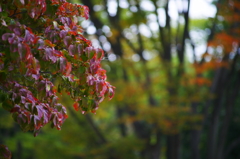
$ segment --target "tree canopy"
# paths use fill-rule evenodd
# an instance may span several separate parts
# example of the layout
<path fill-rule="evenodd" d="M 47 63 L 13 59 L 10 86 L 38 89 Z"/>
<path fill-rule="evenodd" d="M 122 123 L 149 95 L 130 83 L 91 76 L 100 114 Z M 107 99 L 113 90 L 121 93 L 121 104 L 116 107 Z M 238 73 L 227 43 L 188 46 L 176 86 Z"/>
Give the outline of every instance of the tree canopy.
<path fill-rule="evenodd" d="M 114 93 L 114 88 L 107 80 L 106 71 L 102 68 L 100 63 L 104 55 L 103 49 L 93 47 L 90 41 L 85 38 L 82 34 L 83 31 L 79 23 L 83 18 L 88 19 L 88 6 L 80 5 L 69 3 L 64 0 L 16 0 L 10 1 L 4 0 L 0 2 L 0 31 L 1 37 L 0 44 L 0 101 L 5 109 L 11 112 L 13 118 L 21 127 L 23 131 L 33 131 L 35 136 L 43 126 L 49 123 L 54 127 L 60 130 L 61 126 L 67 117 L 66 109 L 59 101 L 59 96 L 65 91 L 74 101 L 74 107 L 76 111 L 80 110 L 83 114 L 89 111 L 95 112 L 103 100 L 107 95 L 111 99 Z"/>

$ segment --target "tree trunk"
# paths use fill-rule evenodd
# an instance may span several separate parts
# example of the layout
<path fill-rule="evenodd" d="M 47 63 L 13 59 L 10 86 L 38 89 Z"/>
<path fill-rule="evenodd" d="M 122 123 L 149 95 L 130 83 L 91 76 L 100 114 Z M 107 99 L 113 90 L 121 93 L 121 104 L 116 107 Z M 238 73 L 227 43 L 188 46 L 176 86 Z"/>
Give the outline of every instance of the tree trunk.
<path fill-rule="evenodd" d="M 192 131 L 191 129 L 190 135 L 191 133 L 190 143 L 191 149 L 190 147 L 191 153 L 191 159 L 200 159 L 199 145 L 200 141 L 200 130 L 193 129 Z M 198 103 L 194 103 L 196 102 L 192 103 L 192 114 L 195 115 L 197 114 L 197 111 Z"/>
<path fill-rule="evenodd" d="M 167 155 L 166 153 L 167 159 L 180 159 L 180 134 L 176 134 L 174 135 L 168 135 L 167 138 Z"/>
<path fill-rule="evenodd" d="M 228 78 L 229 80 L 228 84 L 229 86 L 225 93 L 227 98 L 226 97 L 225 111 L 225 115 L 223 119 L 223 124 L 221 128 L 220 134 L 219 136 L 218 153 L 216 153 L 217 157 L 215 158 L 220 159 L 224 159 L 224 151 L 225 143 L 229 126 L 231 119 L 232 114 L 234 105 L 239 93 L 240 87 L 240 82 L 239 84 L 240 77 L 240 73 L 236 71 L 237 57 L 238 59 L 239 55 L 237 52 L 234 58 L 232 66 L 231 71 Z"/>

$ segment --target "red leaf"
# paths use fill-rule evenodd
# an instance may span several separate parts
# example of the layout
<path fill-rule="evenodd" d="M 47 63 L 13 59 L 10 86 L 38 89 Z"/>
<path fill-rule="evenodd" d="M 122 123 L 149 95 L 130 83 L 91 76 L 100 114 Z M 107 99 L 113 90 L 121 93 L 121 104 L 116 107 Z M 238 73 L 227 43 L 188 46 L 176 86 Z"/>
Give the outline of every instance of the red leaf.
<path fill-rule="evenodd" d="M 49 40 L 46 40 L 44 41 L 45 45 L 46 45 L 50 47 L 55 47 L 55 44 L 51 44 L 53 43 Z"/>
<path fill-rule="evenodd" d="M 110 86 L 108 91 L 109 95 L 109 99 L 111 100 L 113 98 L 114 94 L 114 87 Z"/>
<path fill-rule="evenodd" d="M 77 35 L 77 32 L 75 31 L 69 31 L 68 33 L 75 36 Z"/>
<path fill-rule="evenodd" d="M 2 40 L 5 41 L 9 39 L 10 38 L 14 37 L 15 35 L 12 33 L 6 33 L 2 35 Z M 10 43 L 10 42 L 9 41 L 9 43 Z"/>
<path fill-rule="evenodd" d="M 97 58 L 100 60 L 102 59 L 103 55 L 104 55 L 103 50 L 98 48 L 99 49 L 96 49 Z"/>
<path fill-rule="evenodd" d="M 85 17 L 86 21 L 89 17 L 89 8 L 86 6 L 82 6 L 84 10 L 84 14 L 83 17 Z"/>
<path fill-rule="evenodd" d="M 72 70 L 72 66 L 70 62 L 67 62 L 66 69 L 66 76 L 69 76 Z"/>
<path fill-rule="evenodd" d="M 76 51 L 76 47 L 73 45 L 71 45 L 68 47 L 69 55 L 73 56 L 74 55 Z"/>
<path fill-rule="evenodd" d="M 24 55 L 26 51 L 24 47 L 25 46 L 21 44 L 23 43 L 19 43 L 18 46 L 18 51 L 21 61 L 23 59 L 23 55 Z"/>
<path fill-rule="evenodd" d="M 67 47 L 71 44 L 72 38 L 70 36 L 66 36 L 63 41 L 64 41 L 65 46 Z"/>
<path fill-rule="evenodd" d="M 61 52 L 57 50 L 53 50 L 54 55 L 58 57 L 62 57 L 63 56 L 62 52 Z"/>
<path fill-rule="evenodd" d="M 15 105 L 14 108 L 12 108 L 10 112 L 12 113 L 17 112 L 21 111 L 20 110 L 20 106 L 19 105 Z"/>
<path fill-rule="evenodd" d="M 62 57 L 59 58 L 60 62 L 60 71 L 63 73 L 65 71 L 66 65 L 66 59 Z"/>
<path fill-rule="evenodd" d="M 77 112 L 79 109 L 79 103 L 77 102 L 76 101 L 73 105 L 74 108 Z"/>

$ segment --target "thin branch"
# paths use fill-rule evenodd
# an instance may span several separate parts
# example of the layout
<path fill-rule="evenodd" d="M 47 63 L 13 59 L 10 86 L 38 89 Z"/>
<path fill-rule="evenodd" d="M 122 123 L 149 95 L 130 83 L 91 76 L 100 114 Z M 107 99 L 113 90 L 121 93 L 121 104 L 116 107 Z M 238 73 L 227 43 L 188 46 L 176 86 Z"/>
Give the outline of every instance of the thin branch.
<path fill-rule="evenodd" d="M 106 139 L 104 137 L 100 132 L 100 131 L 93 122 L 91 118 L 91 116 L 90 118 L 88 114 L 84 116 L 86 117 L 88 123 L 89 123 L 91 128 L 93 129 L 98 138 L 99 139 L 97 143 L 99 144 L 103 144 L 107 143 Z M 70 112 L 72 117 L 73 117 L 75 122 L 78 122 L 76 123 L 80 126 L 84 125 L 85 122 L 81 121 L 74 111 L 70 108 L 69 111 Z"/>
<path fill-rule="evenodd" d="M 92 119 L 92 117 L 88 114 L 85 115 L 85 116 L 87 120 L 91 127 L 97 135 L 99 138 L 101 143 L 103 144 L 107 143 L 107 141 L 105 137 L 103 135 L 100 130 L 96 125 Z"/>
<path fill-rule="evenodd" d="M 13 18 L 17 15 L 20 14 L 27 13 L 27 11 L 22 11 L 17 13 L 15 12 L 11 15 L 8 17 Z"/>

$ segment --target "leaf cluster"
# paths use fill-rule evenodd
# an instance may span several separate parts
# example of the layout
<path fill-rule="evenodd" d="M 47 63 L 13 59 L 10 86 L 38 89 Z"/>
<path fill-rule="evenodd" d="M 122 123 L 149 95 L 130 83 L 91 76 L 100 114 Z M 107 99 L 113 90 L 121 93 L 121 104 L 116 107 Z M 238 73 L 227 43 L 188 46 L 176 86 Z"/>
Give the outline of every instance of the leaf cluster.
<path fill-rule="evenodd" d="M 107 95 L 111 99 L 114 93 L 114 87 L 109 84 L 106 80 L 106 71 L 102 68 L 100 63 L 103 57 L 104 53 L 101 49 L 94 48 L 89 40 L 82 35 L 82 28 L 78 25 L 80 16 L 88 19 L 89 10 L 86 6 L 69 3 L 64 0 L 39 0 L 35 1 L 29 0 L 14 0 L 10 3 L 3 1 L 0 2 L 0 32 L 1 36 L 0 45 L 0 89 L 1 87 L 0 101 L 5 109 L 11 112 L 14 119 L 21 127 L 25 131 L 33 131 L 36 136 L 38 132 L 46 123 L 52 123 L 52 127 L 59 129 L 67 117 L 66 109 L 59 101 L 59 95 L 65 91 L 75 102 L 73 106 L 76 110 L 80 110 L 84 113 L 90 111 L 95 112 L 100 104 Z"/>

